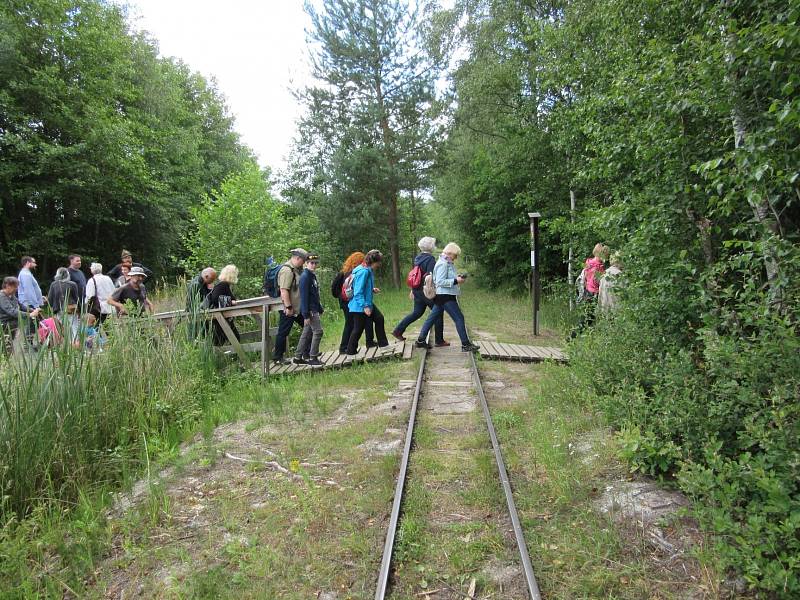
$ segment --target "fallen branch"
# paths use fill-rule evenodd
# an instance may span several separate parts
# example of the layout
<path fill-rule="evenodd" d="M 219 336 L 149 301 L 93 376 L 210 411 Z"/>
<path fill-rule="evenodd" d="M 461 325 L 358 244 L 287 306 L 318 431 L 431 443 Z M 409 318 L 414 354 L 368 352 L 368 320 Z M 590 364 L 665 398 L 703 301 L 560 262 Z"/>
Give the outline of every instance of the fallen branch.
<path fill-rule="evenodd" d="M 297 480 L 305 480 L 301 476 L 293 472 L 281 465 L 276 461 L 263 461 L 244 458 L 236 456 L 226 452 L 225 456 L 230 459 L 246 463 L 253 463 L 262 465 L 276 470 L 290 478 Z"/>

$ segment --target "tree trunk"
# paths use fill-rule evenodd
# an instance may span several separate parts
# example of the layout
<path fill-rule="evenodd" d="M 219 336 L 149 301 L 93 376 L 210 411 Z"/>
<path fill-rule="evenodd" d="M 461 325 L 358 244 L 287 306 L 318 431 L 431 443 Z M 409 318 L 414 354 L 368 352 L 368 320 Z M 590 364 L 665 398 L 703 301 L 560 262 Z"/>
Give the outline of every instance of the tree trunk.
<path fill-rule="evenodd" d="M 770 304 L 781 311 L 782 305 L 781 292 L 777 283 L 780 278 L 780 267 L 776 259 L 777 250 L 773 241 L 773 237 L 780 237 L 780 225 L 767 198 L 756 190 L 751 193 L 745 190 L 747 201 L 757 221 L 762 227 L 761 235 L 764 247 L 763 258 L 769 292 Z M 747 122 L 743 96 L 739 83 L 739 79 L 735 62 L 736 34 L 730 31 L 723 25 L 721 29 L 725 51 L 726 72 L 725 76 L 731 96 L 731 118 L 734 137 L 735 150 L 740 150 L 744 147 L 747 134 Z M 731 2 L 726 2 L 726 7 L 731 10 Z"/>
<path fill-rule="evenodd" d="M 395 288 L 399 288 L 401 281 L 399 241 L 399 226 L 398 193 L 394 180 L 396 161 L 392 148 L 392 133 L 386 112 L 380 75 L 380 69 L 377 69 L 375 78 L 376 96 L 379 112 L 384 155 L 390 168 L 391 185 L 385 191 L 384 203 L 387 207 L 389 217 L 388 222 L 389 232 L 388 230 L 392 269 L 392 280 Z"/>

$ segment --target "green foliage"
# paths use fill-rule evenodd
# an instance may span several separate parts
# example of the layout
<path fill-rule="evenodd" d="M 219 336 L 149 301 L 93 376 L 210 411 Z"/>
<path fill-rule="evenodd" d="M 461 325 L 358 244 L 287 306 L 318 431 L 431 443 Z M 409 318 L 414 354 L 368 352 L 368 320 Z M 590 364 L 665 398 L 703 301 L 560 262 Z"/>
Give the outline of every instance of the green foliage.
<path fill-rule="evenodd" d="M 75 252 L 108 265 L 115 265 L 123 246 L 156 271 L 172 270 L 184 250 L 180 243 L 189 219 L 189 210 L 247 158 L 219 92 L 214 86 L 179 62 L 158 57 L 156 44 L 145 36 L 130 31 L 124 9 L 102 0 L 10 1 L 0 5 L 0 153 L 0 267 L 15 272 L 21 254 L 35 254 L 45 279 L 64 262 L 67 253 Z"/>
<path fill-rule="evenodd" d="M 289 250 L 300 243 L 298 238 L 299 230 L 306 230 L 299 221 L 289 220 L 283 204 L 276 200 L 270 189 L 267 173 L 261 172 L 256 164 L 248 163 L 243 170 L 226 178 L 218 190 L 211 192 L 199 207 L 192 211 L 197 229 L 186 242 L 191 254 L 189 265 L 196 271 L 208 266 L 213 266 L 219 270 L 228 263 L 239 267 L 240 277 L 237 295 L 241 297 L 260 296 L 266 260 L 270 255 L 280 262 L 286 259 Z"/>
<path fill-rule="evenodd" d="M 454 76 L 457 105 L 435 195 L 457 218 L 490 281 L 522 286 L 524 262 L 508 260 L 526 247 L 523 212 L 532 208 L 544 213 L 544 278 L 563 277 L 570 240 L 581 262 L 598 240 L 623 252 L 622 310 L 579 338 L 570 349 L 573 365 L 598 397 L 611 422 L 621 429 L 622 450 L 637 471 L 671 477 L 696 497 L 696 512 L 710 531 L 716 532 L 725 568 L 740 569 L 753 587 L 784 597 L 795 597 L 800 583 L 800 554 L 797 547 L 798 457 L 798 321 L 800 261 L 800 165 L 799 1 L 700 3 L 613 0 L 518 3 L 484 0 L 459 3 L 442 23 L 470 49 Z M 570 188 L 577 194 L 578 208 L 573 224 L 567 211 Z"/>
<path fill-rule="evenodd" d="M 416 213 L 402 211 L 403 197 L 426 192 L 441 130 L 436 121 L 440 111 L 434 89 L 436 65 L 421 39 L 426 2 L 414 0 L 325 0 L 319 5 L 307 1 L 306 9 L 314 26 L 309 33 L 314 84 L 297 93 L 307 109 L 299 124 L 299 133 L 282 193 L 304 214 L 314 215 L 334 254 L 341 259 L 352 251 L 380 247 L 390 258 L 392 282 L 398 287 L 401 282 L 401 244 L 405 237 L 406 223 L 416 233 Z"/>
<path fill-rule="evenodd" d="M 0 462 L 1 517 L 5 523 L 12 515 L 24 516 L 37 505 L 78 500 L 79 492 L 95 482 L 122 477 L 150 452 L 156 453 L 175 444 L 184 430 L 198 419 L 208 396 L 205 384 L 206 371 L 202 348 L 195 348 L 179 341 L 187 336 L 180 331 L 173 340 L 143 321 L 130 320 L 110 325 L 112 337 L 101 355 L 91 355 L 73 349 L 66 339 L 61 347 L 31 355 L 16 355 L 2 366 L 0 381 L 2 400 L 0 407 L 0 444 L 4 449 Z M 149 437 L 149 449 L 145 451 L 143 436 Z"/>

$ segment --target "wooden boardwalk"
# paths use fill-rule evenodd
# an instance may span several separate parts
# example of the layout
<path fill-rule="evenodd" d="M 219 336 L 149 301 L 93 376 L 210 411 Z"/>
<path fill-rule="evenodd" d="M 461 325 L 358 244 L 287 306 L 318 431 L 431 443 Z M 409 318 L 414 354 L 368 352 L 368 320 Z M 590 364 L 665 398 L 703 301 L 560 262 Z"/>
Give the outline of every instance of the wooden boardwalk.
<path fill-rule="evenodd" d="M 480 348 L 480 354 L 482 358 L 490 359 L 511 360 L 525 362 L 539 362 L 547 360 L 552 360 L 558 362 L 568 362 L 568 357 L 560 348 L 552 347 L 520 345 L 496 342 L 478 341 L 477 344 Z"/>
<path fill-rule="evenodd" d="M 369 349 L 363 348 L 354 356 L 339 354 L 338 350 L 323 353 L 319 358 L 323 365 L 314 367 L 307 365 L 298 365 L 294 364 L 275 366 L 271 366 L 269 371 L 270 375 L 292 374 L 303 372 L 345 367 L 356 363 L 373 362 L 393 358 L 410 359 L 412 355 L 414 346 L 413 341 L 407 341 L 392 344 L 383 348 L 374 347 Z"/>

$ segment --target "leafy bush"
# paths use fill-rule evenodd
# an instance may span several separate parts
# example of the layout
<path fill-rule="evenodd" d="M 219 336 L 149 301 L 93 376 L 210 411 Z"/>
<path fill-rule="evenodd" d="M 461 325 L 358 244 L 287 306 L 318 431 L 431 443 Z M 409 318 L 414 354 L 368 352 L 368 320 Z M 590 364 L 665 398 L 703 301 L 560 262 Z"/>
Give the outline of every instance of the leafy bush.
<path fill-rule="evenodd" d="M 266 173 L 260 171 L 256 163 L 250 163 L 241 171 L 228 177 L 219 188 L 206 197 L 205 201 L 193 213 L 196 223 L 196 230 L 186 242 L 191 251 L 189 266 L 196 271 L 210 265 L 218 269 L 228 264 L 234 264 L 239 268 L 240 278 L 236 294 L 240 297 L 260 296 L 266 259 L 272 255 L 279 263 L 287 259 L 289 250 L 299 244 L 299 231 L 307 229 L 288 217 L 284 205 L 272 195 Z"/>

